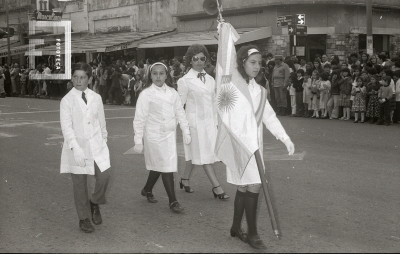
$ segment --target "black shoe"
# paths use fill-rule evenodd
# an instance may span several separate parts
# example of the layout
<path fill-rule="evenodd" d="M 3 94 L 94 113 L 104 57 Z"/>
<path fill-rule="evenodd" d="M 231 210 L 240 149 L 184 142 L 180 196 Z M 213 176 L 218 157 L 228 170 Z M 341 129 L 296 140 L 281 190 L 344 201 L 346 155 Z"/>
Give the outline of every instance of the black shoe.
<path fill-rule="evenodd" d="M 241 229 L 235 229 L 231 228 L 230 233 L 232 237 L 237 237 L 242 241 L 246 243 L 248 243 L 248 237 L 246 233 Z"/>
<path fill-rule="evenodd" d="M 175 201 L 173 202 L 169 205 L 172 212 L 177 213 L 182 213 L 184 210 L 184 208 L 180 205 L 178 201 Z"/>
<path fill-rule="evenodd" d="M 87 217 L 86 219 L 82 220 L 79 221 L 79 226 L 83 232 L 84 231 L 86 233 L 91 233 L 95 231 L 93 230 L 95 230 L 90 221 Z"/>
<path fill-rule="evenodd" d="M 90 201 L 91 212 L 92 216 L 92 222 L 96 225 L 100 225 L 102 222 L 102 218 L 100 212 L 99 205 L 97 204 L 95 204 Z"/>
<path fill-rule="evenodd" d="M 141 194 L 142 196 L 146 196 L 148 201 L 148 202 L 153 203 L 155 203 L 159 201 L 155 199 L 153 194 L 151 192 L 147 192 L 143 189 L 142 188 Z"/>
<path fill-rule="evenodd" d="M 183 179 L 182 177 L 180 183 L 179 181 L 180 187 L 180 189 L 183 189 L 184 187 L 185 191 L 185 192 L 192 193 L 195 191 L 189 186 L 185 186 L 182 182 L 182 180 L 190 180 L 188 179 Z"/>
<path fill-rule="evenodd" d="M 255 235 L 253 236 L 248 236 L 248 244 L 252 247 L 256 249 L 264 249 L 268 248 L 266 246 L 260 238 L 260 236 L 259 235 Z"/>
<path fill-rule="evenodd" d="M 221 187 L 221 185 L 220 185 L 216 187 L 214 187 L 213 186 L 212 191 L 214 195 L 214 198 L 218 198 L 217 197 L 222 200 L 226 200 L 230 198 L 231 197 L 224 192 L 220 194 L 216 194 L 214 191 L 214 189 L 219 188 L 217 187 Z"/>

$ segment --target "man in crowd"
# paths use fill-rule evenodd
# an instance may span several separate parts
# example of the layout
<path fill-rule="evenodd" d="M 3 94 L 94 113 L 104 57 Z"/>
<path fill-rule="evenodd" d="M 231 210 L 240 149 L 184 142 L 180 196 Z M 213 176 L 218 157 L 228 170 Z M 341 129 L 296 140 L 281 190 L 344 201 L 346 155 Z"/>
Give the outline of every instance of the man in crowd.
<path fill-rule="evenodd" d="M 289 66 L 285 63 L 283 61 L 283 56 L 281 55 L 276 55 L 275 58 L 275 66 L 273 70 L 272 76 L 272 80 L 271 81 L 274 88 L 275 96 L 275 98 L 278 110 L 277 109 L 277 114 L 282 116 L 286 115 L 285 111 L 287 106 L 287 88 L 289 84 L 289 77 L 290 73 Z"/>

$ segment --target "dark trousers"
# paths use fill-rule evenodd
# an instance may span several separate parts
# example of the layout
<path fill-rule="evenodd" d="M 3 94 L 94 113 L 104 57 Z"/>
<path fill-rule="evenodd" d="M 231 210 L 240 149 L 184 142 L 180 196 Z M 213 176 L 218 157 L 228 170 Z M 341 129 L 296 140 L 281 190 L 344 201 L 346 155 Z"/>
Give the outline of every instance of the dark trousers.
<path fill-rule="evenodd" d="M 109 182 L 110 176 L 110 169 L 108 169 L 103 172 L 102 173 L 95 162 L 95 174 L 94 176 L 96 180 L 94 191 L 92 195 L 91 199 L 89 199 L 87 183 L 87 174 L 70 174 L 73 182 L 73 188 L 74 198 L 76 209 L 78 214 L 79 220 L 83 220 L 87 218 L 91 218 L 90 202 L 97 204 L 105 204 L 106 202 L 105 194 Z"/>
<path fill-rule="evenodd" d="M 121 104 L 122 100 L 122 93 L 121 88 L 114 86 L 112 86 L 108 92 L 108 99 L 110 103 L 113 103 L 114 100 L 116 103 L 117 104 Z"/>
<path fill-rule="evenodd" d="M 296 114 L 301 115 L 302 115 L 304 111 L 303 96 L 303 92 L 296 92 Z"/>
<path fill-rule="evenodd" d="M 391 123 L 390 116 L 390 100 L 386 100 L 384 103 L 380 104 L 380 114 L 378 122 L 381 123 L 386 123 L 390 124 Z"/>
<path fill-rule="evenodd" d="M 276 106 L 279 107 L 287 107 L 287 94 L 288 90 L 283 87 L 274 87 L 275 98 L 276 102 Z"/>

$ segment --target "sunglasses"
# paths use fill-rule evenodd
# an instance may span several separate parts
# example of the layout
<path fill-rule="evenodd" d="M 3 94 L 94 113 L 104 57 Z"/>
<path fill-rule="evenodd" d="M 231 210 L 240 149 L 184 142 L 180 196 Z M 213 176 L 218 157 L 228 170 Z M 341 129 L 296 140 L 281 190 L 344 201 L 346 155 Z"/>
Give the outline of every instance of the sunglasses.
<path fill-rule="evenodd" d="M 203 62 L 207 61 L 206 60 L 206 57 L 198 57 L 194 56 L 193 58 L 192 56 L 192 61 L 194 62 L 198 62 L 199 60 Z"/>

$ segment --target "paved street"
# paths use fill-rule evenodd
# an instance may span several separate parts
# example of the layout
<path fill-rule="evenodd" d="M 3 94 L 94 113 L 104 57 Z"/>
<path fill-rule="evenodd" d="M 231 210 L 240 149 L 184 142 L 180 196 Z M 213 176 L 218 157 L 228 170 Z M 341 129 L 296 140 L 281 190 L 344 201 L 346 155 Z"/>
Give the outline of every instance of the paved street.
<path fill-rule="evenodd" d="M 184 169 L 184 158 L 179 156 L 179 173 L 175 174 L 177 196 L 185 211 L 183 215 L 173 214 L 168 207 L 168 199 L 161 181 L 157 182 L 154 193 L 160 202 L 151 205 L 140 193 L 148 176 L 142 155 L 131 154 L 130 149 L 134 146 L 132 123 L 135 109 L 124 106 L 105 106 L 113 177 L 107 193 L 108 204 L 101 206 L 103 221 L 91 235 L 80 231 L 74 203 L 70 175 L 58 173 L 63 140 L 59 120 L 59 100 L 24 98 L 6 98 L 0 100 L 0 252 L 215 252 L 255 252 L 252 248 L 229 235 L 233 212 L 235 186 L 226 183 L 225 166 L 217 162 L 215 169 L 224 189 L 232 198 L 228 201 L 215 200 L 211 192 L 211 185 L 202 168 L 196 168 L 191 183 L 194 193 L 190 195 L 179 189 L 178 182 Z M 278 240 L 273 234 L 264 199 L 261 195 L 258 224 L 260 235 L 268 247 L 268 252 L 398 252 L 400 248 L 400 158 L 399 154 L 400 125 L 380 126 L 347 121 L 280 117 L 282 123 L 295 145 L 296 151 L 294 157 L 288 157 L 285 147 L 268 132 L 264 132 L 264 157 L 267 161 L 268 173 L 271 180 L 283 239 Z M 182 156 L 182 138 L 179 130 L 177 139 L 179 152 Z M 91 189 L 95 178 L 90 177 Z"/>

